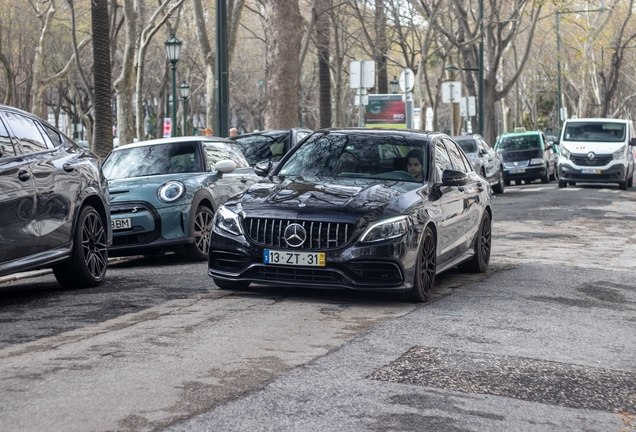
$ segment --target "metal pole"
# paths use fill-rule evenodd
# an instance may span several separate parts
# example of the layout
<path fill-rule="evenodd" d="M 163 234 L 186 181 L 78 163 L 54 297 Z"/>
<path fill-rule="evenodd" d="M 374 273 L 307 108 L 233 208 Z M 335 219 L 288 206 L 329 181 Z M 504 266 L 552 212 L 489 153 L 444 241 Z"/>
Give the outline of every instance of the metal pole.
<path fill-rule="evenodd" d="M 484 106 L 484 58 L 483 15 L 484 6 L 483 4 L 483 0 L 479 0 L 479 11 L 480 33 L 479 56 L 479 87 L 478 91 L 479 103 L 478 122 L 479 134 L 483 136 L 484 132 L 484 115 L 485 111 Z"/>
<path fill-rule="evenodd" d="M 74 94 L 73 109 L 73 140 L 77 142 L 78 138 L 77 124 L 78 122 L 76 104 L 76 97 Z"/>
<path fill-rule="evenodd" d="M 558 11 L 555 13 L 556 21 L 556 35 L 557 57 L 557 85 L 558 89 L 557 93 L 558 105 L 557 103 L 558 111 L 558 131 L 560 135 L 563 120 L 562 117 L 562 102 L 561 79 L 561 73 L 560 50 L 560 37 L 559 28 L 560 18 L 560 14 Z"/>
<path fill-rule="evenodd" d="M 358 88 L 359 100 L 359 114 L 358 112 L 359 117 L 358 122 L 358 127 L 362 128 L 364 125 L 364 114 L 363 109 L 364 107 L 362 98 L 363 98 L 362 92 L 362 88 Z"/>
<path fill-rule="evenodd" d="M 452 81 L 449 86 L 450 88 L 450 108 L 451 106 L 450 115 L 450 131 L 449 135 L 454 137 L 454 126 L 453 105 L 453 100 L 454 102 L 453 95 L 453 87 Z M 454 75 L 453 78 L 451 79 L 454 79 Z"/>
<path fill-rule="evenodd" d="M 229 89 L 228 66 L 228 51 L 227 28 L 227 0 L 216 0 L 217 9 L 216 22 L 216 78 L 217 82 L 216 101 L 216 136 L 225 137 L 229 135 Z"/>
<path fill-rule="evenodd" d="M 187 136 L 187 111 L 187 98 L 182 98 L 183 100 L 183 136 Z"/>
<path fill-rule="evenodd" d="M 177 137 L 176 125 L 177 121 L 176 116 L 177 110 L 176 87 L 176 62 L 172 62 L 172 102 L 171 125 L 171 137 Z"/>

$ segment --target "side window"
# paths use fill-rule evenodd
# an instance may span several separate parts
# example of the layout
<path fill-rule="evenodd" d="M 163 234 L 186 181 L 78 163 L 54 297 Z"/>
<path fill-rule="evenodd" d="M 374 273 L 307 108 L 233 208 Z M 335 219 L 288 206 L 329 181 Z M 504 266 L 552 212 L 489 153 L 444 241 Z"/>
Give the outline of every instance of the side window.
<path fill-rule="evenodd" d="M 0 158 L 8 157 L 15 155 L 15 151 L 7 130 L 1 120 L 0 123 Z"/>
<path fill-rule="evenodd" d="M 62 139 L 59 133 L 53 129 L 42 123 L 41 125 L 43 129 L 52 142 L 53 146 L 56 147 L 62 145 Z"/>
<path fill-rule="evenodd" d="M 436 182 L 441 182 L 443 170 L 452 169 L 452 164 L 448 153 L 442 141 L 438 140 L 435 146 L 435 164 L 437 175 Z"/>
<path fill-rule="evenodd" d="M 486 142 L 482 139 L 479 140 L 482 145 L 486 151 L 490 151 L 491 148 L 487 142 Z"/>
<path fill-rule="evenodd" d="M 454 142 L 449 140 L 444 140 L 453 166 L 455 170 L 463 172 L 469 171 L 464 163 L 461 153 Z"/>
<path fill-rule="evenodd" d="M 19 114 L 11 113 L 6 113 L 6 118 L 10 128 L 13 132 L 14 136 L 18 139 L 24 152 L 27 153 L 42 151 L 48 149 L 45 141 L 34 121 L 29 118 Z"/>

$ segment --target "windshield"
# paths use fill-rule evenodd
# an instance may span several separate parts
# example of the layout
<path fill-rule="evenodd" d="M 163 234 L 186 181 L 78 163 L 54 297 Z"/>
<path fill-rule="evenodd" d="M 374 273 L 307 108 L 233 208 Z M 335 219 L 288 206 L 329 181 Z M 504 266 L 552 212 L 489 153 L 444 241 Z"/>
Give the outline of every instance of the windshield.
<path fill-rule="evenodd" d="M 537 149 L 541 148 L 541 145 L 539 135 L 515 135 L 511 136 L 502 136 L 498 142 L 495 149 L 499 152 L 506 151 L 515 151 L 524 150 Z"/>
<path fill-rule="evenodd" d="M 568 122 L 565 128 L 564 135 L 564 141 L 588 142 L 592 141 L 597 142 L 621 142 L 625 140 L 625 124 L 612 122 Z"/>
<path fill-rule="evenodd" d="M 422 181 L 427 178 L 427 166 L 423 143 L 409 140 L 401 136 L 382 134 L 373 135 L 362 133 L 358 134 L 331 133 L 327 134 L 314 134 L 295 151 L 279 170 L 278 175 L 295 175 L 325 177 L 342 177 L 398 180 L 409 181 Z"/>
<path fill-rule="evenodd" d="M 473 139 L 467 140 L 469 139 L 465 139 L 461 140 L 456 140 L 457 144 L 463 149 L 465 153 L 476 153 L 477 151 L 477 146 L 475 140 Z"/>
<path fill-rule="evenodd" d="M 202 165 L 198 142 L 183 142 L 179 143 L 156 144 L 138 147 L 124 148 L 112 152 L 103 165 L 103 171 L 106 178 L 112 180 L 126 178 L 159 175 L 173 173 L 187 173 L 204 171 Z"/>
<path fill-rule="evenodd" d="M 254 165 L 259 162 L 264 161 L 279 161 L 286 151 L 285 145 L 289 138 L 289 132 L 264 135 L 257 135 L 242 137 L 235 139 L 250 165 Z"/>

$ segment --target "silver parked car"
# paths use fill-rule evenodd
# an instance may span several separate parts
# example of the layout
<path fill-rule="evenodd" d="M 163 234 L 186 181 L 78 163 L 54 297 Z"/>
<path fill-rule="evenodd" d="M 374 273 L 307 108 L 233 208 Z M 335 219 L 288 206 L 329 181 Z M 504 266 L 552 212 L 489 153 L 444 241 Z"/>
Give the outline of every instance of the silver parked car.
<path fill-rule="evenodd" d="M 502 164 L 498 154 L 493 149 L 484 139 L 481 135 L 476 134 L 465 136 L 455 136 L 453 138 L 465 152 L 473 166 L 475 172 L 479 174 L 488 181 L 495 193 L 504 193 L 505 189 Z"/>

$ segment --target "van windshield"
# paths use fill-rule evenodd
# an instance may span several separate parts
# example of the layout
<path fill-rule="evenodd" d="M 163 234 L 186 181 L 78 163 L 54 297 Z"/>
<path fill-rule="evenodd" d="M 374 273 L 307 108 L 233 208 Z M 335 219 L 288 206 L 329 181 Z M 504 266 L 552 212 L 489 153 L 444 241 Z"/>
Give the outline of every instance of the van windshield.
<path fill-rule="evenodd" d="M 590 142 L 623 142 L 625 139 L 626 125 L 622 123 L 610 122 L 595 122 L 584 121 L 580 122 L 568 122 L 565 128 L 564 135 L 564 141 Z"/>

